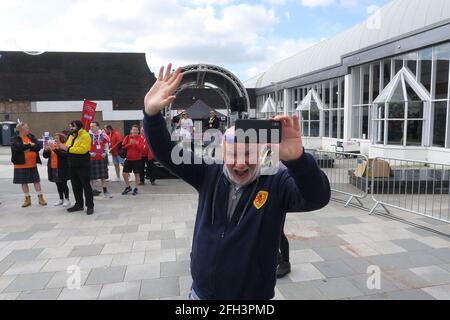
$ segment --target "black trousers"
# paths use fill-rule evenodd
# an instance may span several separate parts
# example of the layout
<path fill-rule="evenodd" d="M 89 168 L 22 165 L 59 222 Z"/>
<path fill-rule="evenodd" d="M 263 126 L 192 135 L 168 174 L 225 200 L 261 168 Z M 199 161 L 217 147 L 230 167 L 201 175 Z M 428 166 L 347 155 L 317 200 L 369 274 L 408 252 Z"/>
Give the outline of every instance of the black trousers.
<path fill-rule="evenodd" d="M 154 170 L 155 167 L 154 162 L 153 160 L 149 160 L 148 157 L 142 157 L 142 159 L 141 164 L 142 162 L 141 173 L 140 178 L 141 182 L 145 182 L 145 179 L 149 179 L 152 183 L 153 182 L 157 179 L 155 179 Z"/>
<path fill-rule="evenodd" d="M 83 194 L 83 190 L 86 204 L 87 208 L 94 208 L 93 194 L 92 189 L 90 182 L 90 166 L 83 166 L 81 167 L 70 167 L 71 177 L 71 182 L 74 195 L 76 202 L 75 206 L 84 207 Z"/>
<path fill-rule="evenodd" d="M 284 232 L 284 228 L 285 220 L 283 221 L 283 225 L 280 237 L 280 250 L 278 256 L 278 261 L 280 262 L 282 261 L 289 262 L 289 243 L 287 238 Z"/>
<path fill-rule="evenodd" d="M 59 196 L 61 200 L 65 199 L 69 199 L 69 189 L 67 183 L 67 181 L 62 181 L 64 182 L 57 182 L 56 184 Z"/>

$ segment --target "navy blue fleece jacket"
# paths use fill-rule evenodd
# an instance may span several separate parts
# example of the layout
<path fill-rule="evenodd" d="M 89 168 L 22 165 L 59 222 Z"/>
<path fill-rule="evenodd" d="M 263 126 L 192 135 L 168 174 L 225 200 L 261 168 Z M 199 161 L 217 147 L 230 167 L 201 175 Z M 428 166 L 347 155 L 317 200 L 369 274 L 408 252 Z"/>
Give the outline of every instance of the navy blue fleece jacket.
<path fill-rule="evenodd" d="M 317 210 L 327 205 L 330 198 L 330 186 L 327 177 L 319 168 L 311 154 L 304 153 L 298 160 L 283 163 L 286 167 L 274 175 L 261 177 L 245 188 L 231 221 L 227 219 L 227 207 L 230 184 L 223 174 L 223 165 L 192 164 L 174 164 L 171 159 L 171 153 L 174 146 L 162 115 L 149 116 L 145 114 L 144 119 L 145 134 L 155 158 L 170 171 L 194 187 L 199 192 L 198 207 L 194 231 L 191 255 L 191 271 L 194 291 L 203 299 L 273 299 L 276 280 L 277 253 L 284 220 L 287 212 L 301 212 Z M 254 202 L 259 192 L 267 192 L 267 200 L 259 210 Z M 215 193 L 216 199 L 212 201 Z"/>

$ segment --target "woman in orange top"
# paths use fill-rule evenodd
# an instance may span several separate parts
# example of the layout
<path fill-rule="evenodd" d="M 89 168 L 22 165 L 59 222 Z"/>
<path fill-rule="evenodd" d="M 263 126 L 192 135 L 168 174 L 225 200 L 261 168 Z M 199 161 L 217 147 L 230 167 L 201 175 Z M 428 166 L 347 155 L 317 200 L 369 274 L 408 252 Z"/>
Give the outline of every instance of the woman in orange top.
<path fill-rule="evenodd" d="M 49 159 L 47 164 L 48 168 L 48 179 L 56 184 L 59 196 L 59 200 L 53 205 L 58 206 L 69 207 L 71 204 L 69 198 L 69 189 L 67 183 L 70 178 L 69 168 L 68 165 L 67 152 L 60 149 L 58 144 L 64 144 L 67 140 L 66 136 L 61 133 L 55 133 L 55 143 L 44 147 L 43 158 Z"/>
<path fill-rule="evenodd" d="M 30 133 L 28 125 L 25 123 L 19 123 L 16 127 L 17 134 L 11 139 L 12 162 L 14 165 L 14 175 L 13 184 L 21 184 L 25 199 L 22 207 L 24 208 L 31 205 L 31 197 L 30 197 L 28 184 L 33 182 L 35 190 L 38 194 L 38 198 L 39 204 L 43 206 L 48 205 L 44 199 L 41 189 L 39 173 L 37 169 L 37 163 L 42 164 L 39 154 L 40 146 L 35 136 Z"/>

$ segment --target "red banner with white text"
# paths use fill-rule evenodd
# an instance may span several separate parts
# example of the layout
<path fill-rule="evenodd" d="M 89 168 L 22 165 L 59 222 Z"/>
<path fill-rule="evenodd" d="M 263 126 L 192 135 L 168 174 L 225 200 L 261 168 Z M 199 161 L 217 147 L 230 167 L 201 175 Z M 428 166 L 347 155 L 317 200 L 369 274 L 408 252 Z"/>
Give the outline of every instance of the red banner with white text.
<path fill-rule="evenodd" d="M 84 100 L 83 107 L 82 115 L 82 119 L 81 120 L 83 124 L 83 128 L 88 131 L 91 123 L 94 119 L 97 105 L 97 103 L 88 100 Z"/>

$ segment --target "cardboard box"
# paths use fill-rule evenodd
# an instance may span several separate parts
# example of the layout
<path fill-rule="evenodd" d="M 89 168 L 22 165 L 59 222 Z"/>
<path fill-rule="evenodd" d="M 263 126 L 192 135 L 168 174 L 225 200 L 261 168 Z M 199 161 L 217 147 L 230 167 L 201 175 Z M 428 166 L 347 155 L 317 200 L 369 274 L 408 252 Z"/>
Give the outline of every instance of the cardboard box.
<path fill-rule="evenodd" d="M 364 160 L 358 159 L 357 167 L 355 171 L 355 176 L 360 177 L 364 177 L 366 174 L 366 170 L 368 170 L 368 177 L 372 179 L 372 176 L 376 178 L 386 178 L 390 176 L 390 167 L 388 162 L 383 160 L 379 160 L 371 159 L 370 158 L 368 162 Z"/>

